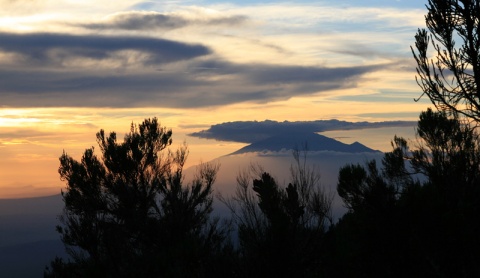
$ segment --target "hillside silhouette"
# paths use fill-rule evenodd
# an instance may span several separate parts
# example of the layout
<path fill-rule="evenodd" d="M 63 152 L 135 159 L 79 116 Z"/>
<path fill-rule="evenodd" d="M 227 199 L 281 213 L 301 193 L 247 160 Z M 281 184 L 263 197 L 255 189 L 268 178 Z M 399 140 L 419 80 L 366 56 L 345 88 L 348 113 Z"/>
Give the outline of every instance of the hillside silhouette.
<path fill-rule="evenodd" d="M 276 152 L 284 150 L 301 149 L 306 145 L 309 151 L 328 151 L 348 153 L 380 152 L 369 148 L 359 142 L 355 142 L 351 144 L 346 144 L 320 134 L 312 133 L 294 133 L 285 134 L 272 136 L 266 139 L 259 140 L 232 153 L 232 155 L 253 152 L 275 151 Z"/>

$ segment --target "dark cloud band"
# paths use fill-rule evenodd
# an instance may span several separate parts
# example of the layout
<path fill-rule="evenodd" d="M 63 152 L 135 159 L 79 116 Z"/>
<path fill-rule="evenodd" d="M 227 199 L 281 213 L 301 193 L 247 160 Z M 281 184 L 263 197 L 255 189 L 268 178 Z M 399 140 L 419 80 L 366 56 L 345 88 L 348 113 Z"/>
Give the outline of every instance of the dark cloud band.
<path fill-rule="evenodd" d="M 336 120 L 321 120 L 315 121 L 293 122 L 286 121 L 282 122 L 267 120 L 262 122 L 254 121 L 244 121 L 230 122 L 213 125 L 208 129 L 189 134 L 190 136 L 208 139 L 212 139 L 224 141 L 231 141 L 245 143 L 251 143 L 275 136 L 289 136 L 292 134 L 308 134 L 325 131 L 336 130 L 349 130 L 370 128 L 393 127 L 413 127 L 417 122 L 409 121 L 365 122 L 351 122 Z"/>
<path fill-rule="evenodd" d="M 4 52 L 16 53 L 27 59 L 31 63 L 37 62 L 43 64 L 51 64 L 56 61 L 70 57 L 82 57 L 94 59 L 104 59 L 119 51 L 128 50 L 138 51 L 147 54 L 150 58 L 148 62 L 153 63 L 160 63 L 171 62 L 190 59 L 212 53 L 210 49 L 201 45 L 188 44 L 169 40 L 145 37 L 119 36 L 78 35 L 56 34 L 45 33 L 25 34 L 0 33 L 0 49 Z"/>
<path fill-rule="evenodd" d="M 58 107 L 135 107 L 150 106 L 183 108 L 215 106 L 246 102 L 268 103 L 273 101 L 286 100 L 295 96 L 314 94 L 331 90 L 354 86 L 356 81 L 361 78 L 361 73 L 370 72 L 367 68 L 357 70 L 355 74 L 344 74 L 341 70 L 331 69 L 339 75 L 331 76 L 331 80 L 326 80 L 317 72 L 328 72 L 328 69 L 309 68 L 314 73 L 308 78 L 301 78 L 297 81 L 293 78 L 278 82 L 268 78 L 268 74 L 276 74 L 275 70 L 269 72 L 271 66 L 265 66 L 261 70 L 266 80 L 261 79 L 252 72 L 259 69 L 259 65 L 252 66 L 250 70 L 248 65 L 229 65 L 222 73 L 222 69 L 214 70 L 199 70 L 192 61 L 195 70 L 158 71 L 152 70 L 138 73 L 128 72 L 103 71 L 94 69 L 75 70 L 49 69 L 40 70 L 24 69 L 17 70 L 0 68 L 0 92 L 2 96 L 0 105 L 16 107 L 33 107 L 37 106 Z M 283 71 L 292 71 L 293 76 L 296 67 L 289 67 Z M 229 78 L 222 79 L 225 74 Z"/>

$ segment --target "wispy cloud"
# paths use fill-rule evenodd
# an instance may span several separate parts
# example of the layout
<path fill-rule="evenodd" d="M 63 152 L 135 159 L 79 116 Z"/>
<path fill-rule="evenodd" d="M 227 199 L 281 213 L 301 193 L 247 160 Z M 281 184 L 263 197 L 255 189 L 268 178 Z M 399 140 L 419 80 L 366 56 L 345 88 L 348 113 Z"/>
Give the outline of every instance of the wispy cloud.
<path fill-rule="evenodd" d="M 87 29 L 104 30 L 148 30 L 150 31 L 158 29 L 165 30 L 169 30 L 191 26 L 225 26 L 225 27 L 242 25 L 249 19 L 245 16 L 241 15 L 211 15 L 204 13 L 197 14 L 173 13 L 163 13 L 152 11 L 129 11 L 112 14 L 102 19 L 91 23 L 81 23 L 76 25 Z"/>

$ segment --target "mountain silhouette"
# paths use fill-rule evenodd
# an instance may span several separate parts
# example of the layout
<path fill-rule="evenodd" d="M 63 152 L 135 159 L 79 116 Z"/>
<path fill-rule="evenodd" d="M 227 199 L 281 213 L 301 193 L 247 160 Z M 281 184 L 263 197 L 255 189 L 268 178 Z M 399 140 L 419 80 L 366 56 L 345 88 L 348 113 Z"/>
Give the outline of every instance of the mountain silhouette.
<path fill-rule="evenodd" d="M 258 141 L 244 147 L 230 154 L 232 155 L 253 152 L 276 151 L 298 149 L 303 149 L 306 143 L 308 151 L 329 151 L 349 153 L 380 152 L 369 148 L 359 142 L 355 142 L 351 144 L 346 144 L 322 135 L 314 133 L 291 133 L 289 134 L 285 134 L 277 135 L 264 139 Z"/>

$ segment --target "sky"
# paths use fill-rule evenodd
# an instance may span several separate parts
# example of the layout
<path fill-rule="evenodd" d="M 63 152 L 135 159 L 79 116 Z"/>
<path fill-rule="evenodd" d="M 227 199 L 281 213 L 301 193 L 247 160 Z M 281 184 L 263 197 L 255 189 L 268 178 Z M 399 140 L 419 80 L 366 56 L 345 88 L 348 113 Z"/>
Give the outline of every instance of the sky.
<path fill-rule="evenodd" d="M 58 158 L 64 151 L 78 160 L 86 148 L 96 146 L 95 133 L 101 129 L 122 134 L 128 131 L 131 123 L 139 123 L 146 118 L 157 117 L 162 125 L 173 130 L 174 147 L 186 141 L 190 149 L 189 166 L 230 153 L 244 146 L 242 142 L 208 140 L 187 135 L 225 122 L 248 121 L 311 121 L 335 119 L 354 122 L 415 121 L 421 111 L 430 106 L 427 100 L 413 101 L 422 94 L 415 81 L 415 63 L 410 50 L 417 28 L 424 28 L 425 0 L 254 1 L 186 0 L 159 1 L 43 0 L 0 0 L 0 198 L 25 197 L 55 194 L 65 185 L 58 177 Z M 412 129 L 394 128 L 386 130 L 356 131 L 367 146 L 387 151 L 390 142 L 381 138 L 393 137 L 395 132 L 413 133 Z M 374 147 L 367 144 L 375 137 Z"/>

